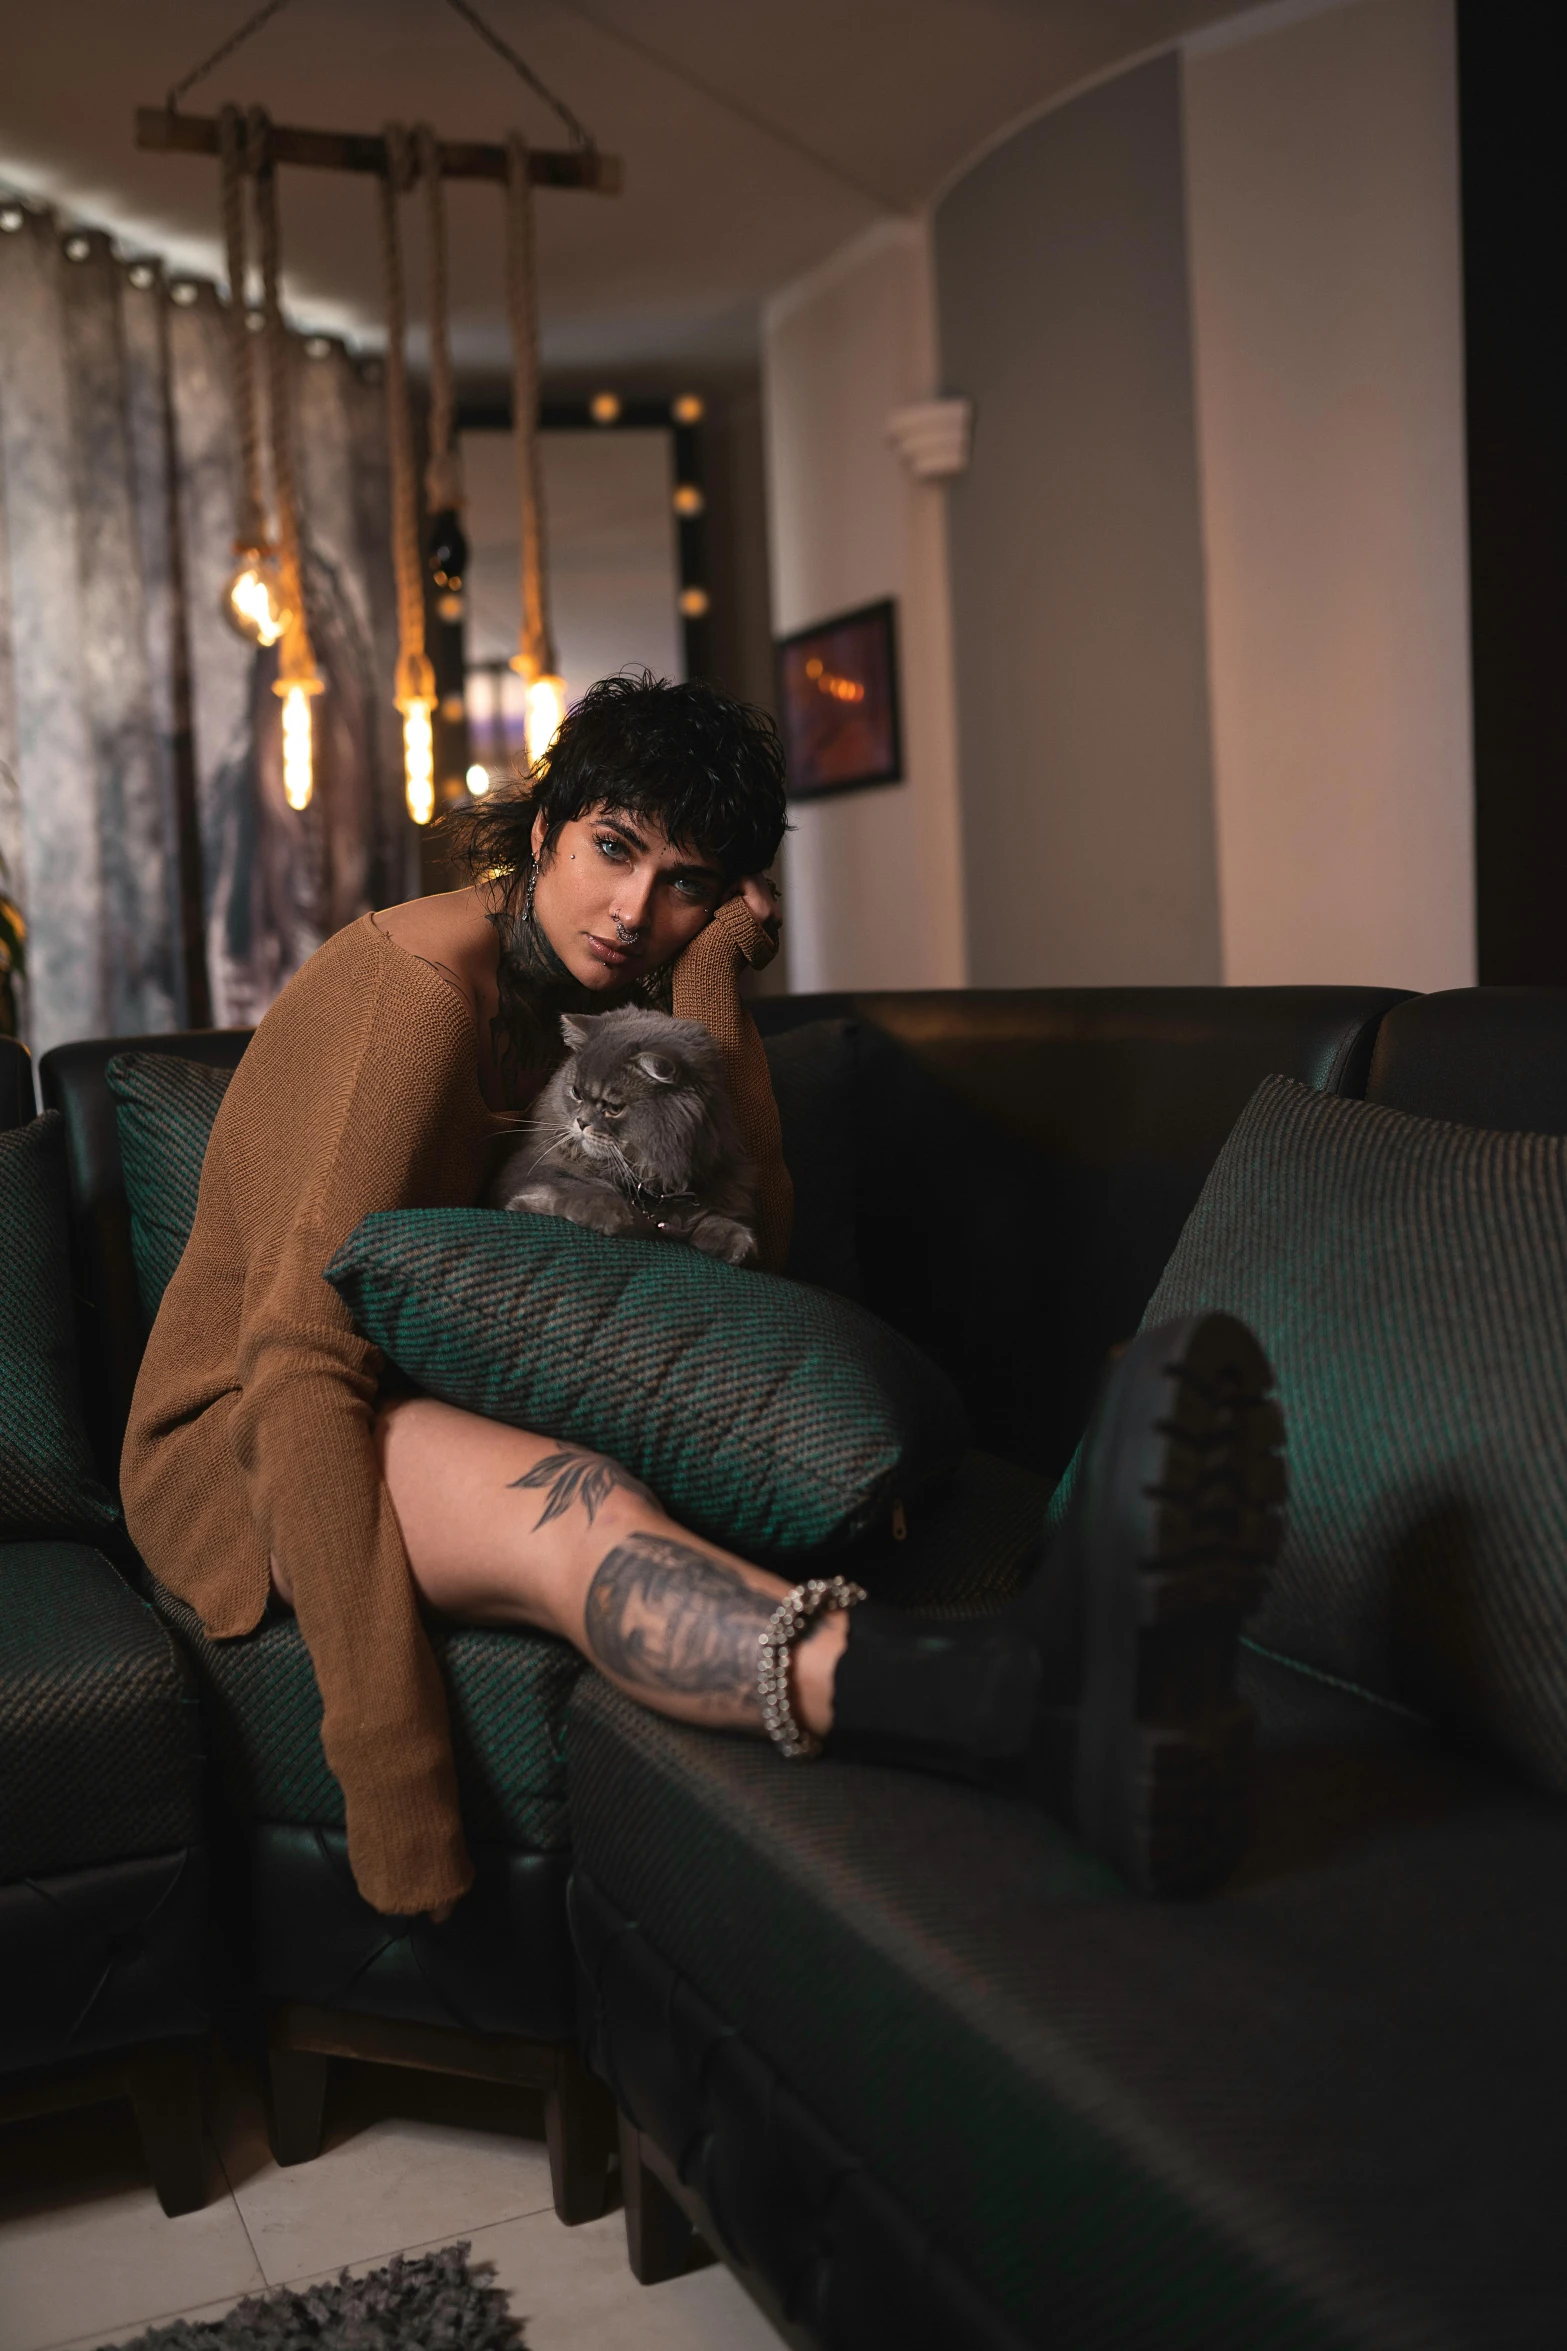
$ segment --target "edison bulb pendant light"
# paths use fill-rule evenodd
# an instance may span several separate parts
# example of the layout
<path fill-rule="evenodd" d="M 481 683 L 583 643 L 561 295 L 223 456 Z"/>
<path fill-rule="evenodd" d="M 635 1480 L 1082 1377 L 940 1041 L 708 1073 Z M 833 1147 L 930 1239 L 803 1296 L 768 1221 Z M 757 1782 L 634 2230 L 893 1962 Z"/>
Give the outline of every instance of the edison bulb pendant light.
<path fill-rule="evenodd" d="M 536 765 L 545 757 L 565 715 L 566 705 L 566 688 L 564 679 L 554 674 L 545 674 L 528 681 L 525 693 L 525 725 L 527 753 L 530 764 Z"/>
<path fill-rule="evenodd" d="M 269 548 L 237 547 L 242 560 L 225 589 L 221 604 L 224 617 L 240 636 L 264 648 L 277 643 L 286 632 L 293 616 L 283 595 L 277 561 Z"/>

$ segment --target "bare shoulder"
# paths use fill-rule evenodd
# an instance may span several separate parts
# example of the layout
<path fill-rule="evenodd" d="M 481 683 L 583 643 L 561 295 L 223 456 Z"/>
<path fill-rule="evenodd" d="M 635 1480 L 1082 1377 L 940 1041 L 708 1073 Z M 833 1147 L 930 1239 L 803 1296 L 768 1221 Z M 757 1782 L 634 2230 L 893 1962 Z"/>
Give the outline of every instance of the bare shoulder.
<path fill-rule="evenodd" d="M 471 1004 L 485 1004 L 494 997 L 498 942 L 474 888 L 466 888 L 415 899 L 388 909 L 377 910 L 372 919 L 379 930 L 397 947 L 432 966 Z"/>

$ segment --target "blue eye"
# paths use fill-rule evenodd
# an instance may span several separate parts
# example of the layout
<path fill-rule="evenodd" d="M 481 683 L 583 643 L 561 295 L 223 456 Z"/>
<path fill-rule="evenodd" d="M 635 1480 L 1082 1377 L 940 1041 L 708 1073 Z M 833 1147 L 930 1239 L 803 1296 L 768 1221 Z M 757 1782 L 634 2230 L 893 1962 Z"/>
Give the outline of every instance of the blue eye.
<path fill-rule="evenodd" d="M 595 836 L 596 845 L 606 858 L 613 859 L 622 857 L 626 854 L 625 845 L 614 836 Z"/>

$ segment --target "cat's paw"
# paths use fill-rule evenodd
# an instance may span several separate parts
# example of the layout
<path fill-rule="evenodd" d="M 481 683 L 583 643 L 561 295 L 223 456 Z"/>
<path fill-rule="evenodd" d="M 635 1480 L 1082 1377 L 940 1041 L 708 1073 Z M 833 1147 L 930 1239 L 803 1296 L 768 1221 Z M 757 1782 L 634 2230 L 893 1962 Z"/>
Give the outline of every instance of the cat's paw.
<path fill-rule="evenodd" d="M 612 1237 L 632 1233 L 640 1229 L 634 1214 L 613 1192 L 541 1182 L 524 1186 L 505 1204 L 511 1211 L 555 1217 Z"/>
<path fill-rule="evenodd" d="M 506 1212 L 552 1216 L 564 1214 L 557 1194 L 552 1187 L 542 1184 L 526 1184 L 497 1201 Z"/>
<path fill-rule="evenodd" d="M 700 1220 L 690 1235 L 692 1246 L 731 1265 L 743 1267 L 760 1264 L 760 1249 L 756 1237 L 749 1229 L 732 1219 L 709 1214 Z"/>

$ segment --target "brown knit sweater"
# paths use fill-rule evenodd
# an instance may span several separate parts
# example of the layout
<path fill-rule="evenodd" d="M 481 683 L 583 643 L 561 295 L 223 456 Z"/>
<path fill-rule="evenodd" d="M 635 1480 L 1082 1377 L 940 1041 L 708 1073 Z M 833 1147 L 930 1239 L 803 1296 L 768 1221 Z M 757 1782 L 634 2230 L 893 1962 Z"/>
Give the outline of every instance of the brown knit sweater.
<path fill-rule="evenodd" d="M 460 1895 L 473 1877 L 460 1822 L 445 1698 L 372 1437 L 381 1358 L 358 1334 L 321 1270 L 370 1211 L 475 1203 L 509 1123 L 487 1110 L 478 1087 L 475 1015 L 450 983 L 363 917 L 314 954 L 267 1013 L 236 1071 L 211 1132 L 191 1240 L 163 1299 L 138 1380 L 121 1464 L 129 1531 L 155 1576 L 190 1602 L 216 1638 L 251 1632 L 268 1603 L 270 1554 L 285 1567 L 324 1701 L 324 1752 L 344 1791 L 350 1858 L 360 1892 L 381 1911 L 419 1913 Z M 741 961 L 766 962 L 773 945 L 740 901 L 729 901 L 672 971 L 674 1013 L 704 1022 L 724 1045 L 743 1134 L 762 1178 L 764 1261 L 777 1268 L 787 1253 L 791 1200 L 764 1056 L 736 984 Z"/>

